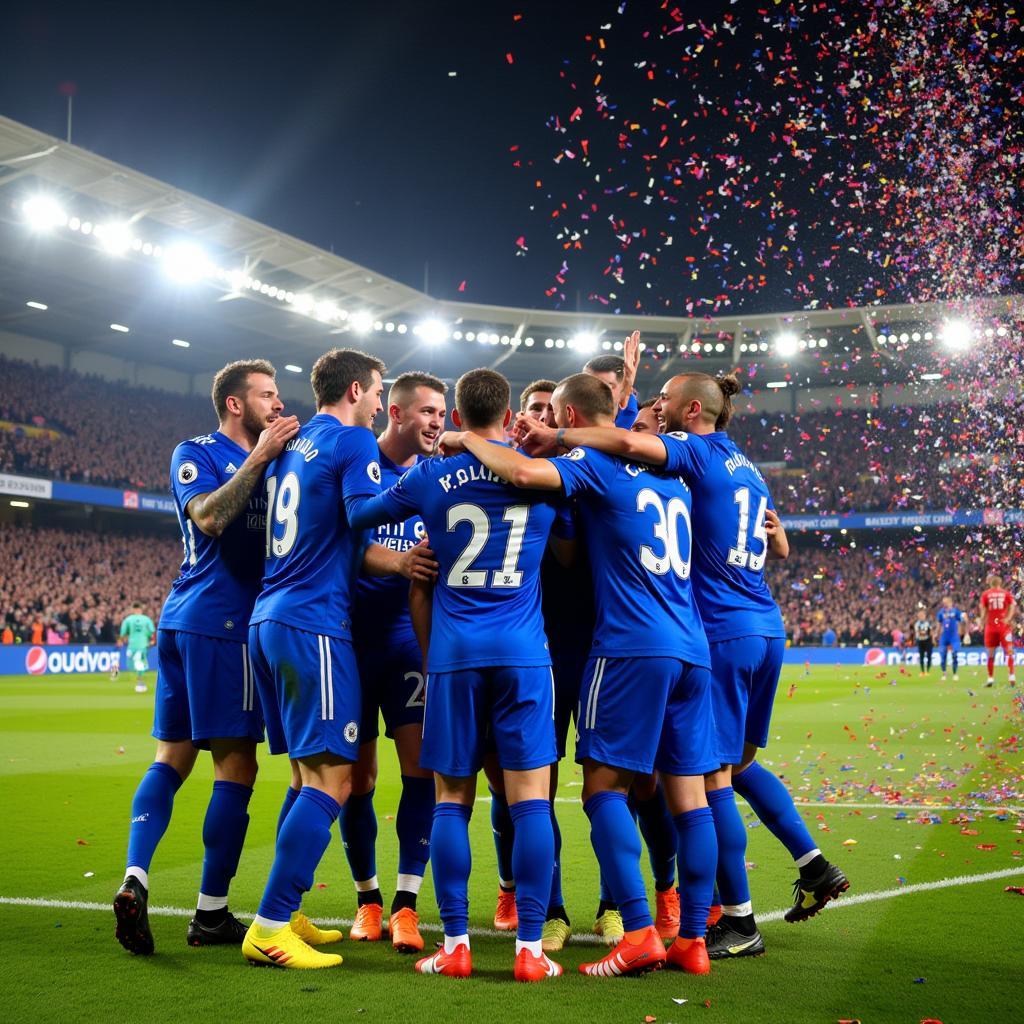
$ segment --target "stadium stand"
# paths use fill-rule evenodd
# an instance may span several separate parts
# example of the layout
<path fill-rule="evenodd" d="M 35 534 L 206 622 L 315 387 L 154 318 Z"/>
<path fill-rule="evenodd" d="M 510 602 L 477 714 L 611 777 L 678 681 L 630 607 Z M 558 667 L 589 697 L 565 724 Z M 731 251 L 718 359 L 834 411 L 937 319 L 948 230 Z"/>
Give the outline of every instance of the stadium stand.
<path fill-rule="evenodd" d="M 109 533 L 0 523 L 0 626 L 10 626 L 13 641 L 44 643 L 48 629 L 71 643 L 114 642 L 119 624 L 134 600 L 141 602 L 146 612 L 156 620 L 171 581 L 176 577 L 182 554 L 180 541 L 163 536 Z"/>

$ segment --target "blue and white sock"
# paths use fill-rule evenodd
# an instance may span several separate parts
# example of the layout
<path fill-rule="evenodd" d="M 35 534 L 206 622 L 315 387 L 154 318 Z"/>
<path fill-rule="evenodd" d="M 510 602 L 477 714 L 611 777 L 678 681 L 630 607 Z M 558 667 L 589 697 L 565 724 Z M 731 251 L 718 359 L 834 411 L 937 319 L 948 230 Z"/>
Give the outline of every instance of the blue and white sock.
<path fill-rule="evenodd" d="M 375 789 L 364 794 L 350 795 L 339 815 L 339 830 L 353 879 L 359 889 L 362 883 L 374 882 L 370 889 L 377 890 L 376 878 L 377 873 L 375 849 L 378 827 L 373 801 Z"/>
<path fill-rule="evenodd" d="M 680 897 L 680 924 L 679 937 L 684 938 L 699 938 L 705 935 L 707 919 L 715 884 L 715 873 L 718 855 L 714 821 L 711 810 L 707 807 L 700 807 L 675 816 L 674 821 L 678 837 L 678 870 Z"/>
<path fill-rule="evenodd" d="M 625 794 L 612 791 L 595 793 L 584 803 L 584 810 L 591 822 L 591 842 L 613 899 L 618 905 L 626 931 L 632 931 L 653 925 L 647 898 L 646 890 L 640 870 L 641 843 L 640 838 L 632 819 Z"/>
<path fill-rule="evenodd" d="M 736 908 L 744 909 L 750 905 L 750 893 L 746 865 L 747 831 L 735 802 L 735 795 L 731 786 L 707 793 L 707 801 L 712 814 L 718 846 L 717 887 L 724 914 L 736 914 Z"/>
<path fill-rule="evenodd" d="M 554 846 L 553 865 L 550 892 L 548 902 L 548 910 L 564 907 L 564 897 L 562 891 L 562 879 L 560 859 L 562 844 L 562 836 L 555 812 L 553 801 L 550 805 L 550 812 Z"/>
<path fill-rule="evenodd" d="M 226 907 L 229 885 L 237 870 L 249 822 L 247 808 L 253 792 L 252 787 L 225 780 L 214 781 L 212 794 L 204 821 L 203 838 L 205 850 L 198 908 L 203 911 L 213 911 Z"/>
<path fill-rule="evenodd" d="M 279 834 L 282 826 L 287 817 L 300 791 L 289 786 L 286 790 L 286 792 L 279 814 L 277 822 L 275 835 Z"/>
<path fill-rule="evenodd" d="M 509 807 L 514 826 L 513 873 L 517 886 L 516 900 L 518 917 L 517 938 L 522 942 L 535 942 L 541 939 L 551 888 L 551 867 L 554 861 L 554 844 L 551 820 L 551 802 L 545 798 L 519 801 Z"/>
<path fill-rule="evenodd" d="M 733 775 L 733 790 L 748 802 L 760 820 L 787 849 L 795 861 L 800 861 L 813 851 L 817 852 L 815 844 L 793 801 L 792 796 L 778 777 L 754 761 L 746 769 Z"/>
<path fill-rule="evenodd" d="M 435 787 L 433 778 L 402 775 L 402 791 L 396 815 L 396 828 L 399 846 L 398 865 L 398 883 L 396 887 L 396 904 L 415 907 L 416 897 L 430 857 L 430 840 L 435 802 Z M 403 892 L 409 894 L 403 898 L 398 896 Z M 392 912 L 398 909 L 397 905 L 392 907 Z"/>
<path fill-rule="evenodd" d="M 300 907 L 303 894 L 311 888 L 316 870 L 330 842 L 332 827 L 340 812 L 340 805 L 328 794 L 305 785 L 300 791 L 278 834 L 274 861 L 260 905 L 256 923 L 267 928 L 280 928 L 289 922 L 293 913 Z"/>
<path fill-rule="evenodd" d="M 471 867 L 471 852 L 468 829 L 472 808 L 451 802 L 435 803 L 431 836 L 431 867 L 439 910 L 446 936 L 462 936 L 468 934 L 468 884 Z"/>
<path fill-rule="evenodd" d="M 155 851 L 168 826 L 172 814 L 174 798 L 183 781 L 177 771 L 169 765 L 159 762 L 153 762 L 142 777 L 133 797 L 127 856 L 126 875 L 135 875 L 148 891 L 148 874 Z"/>

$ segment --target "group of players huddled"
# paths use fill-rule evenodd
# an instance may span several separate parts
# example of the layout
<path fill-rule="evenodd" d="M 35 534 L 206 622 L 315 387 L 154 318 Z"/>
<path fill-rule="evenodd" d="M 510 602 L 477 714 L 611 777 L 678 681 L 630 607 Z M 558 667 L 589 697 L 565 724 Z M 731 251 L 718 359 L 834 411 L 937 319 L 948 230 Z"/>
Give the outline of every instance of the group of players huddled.
<path fill-rule="evenodd" d="M 427 373 L 403 373 L 387 393 L 387 427 L 378 438 L 369 429 L 382 406 L 384 365 L 370 354 L 337 348 L 318 359 L 310 376 L 318 412 L 304 425 L 284 413 L 271 364 L 261 360 L 230 363 L 213 380 L 218 430 L 177 445 L 169 472 L 186 554 L 159 621 L 155 727 L 158 754 L 134 793 L 125 878 L 114 900 L 117 939 L 133 953 L 153 953 L 147 908 L 150 860 L 170 820 L 174 796 L 204 748 L 212 753 L 215 781 L 202 832 L 205 851 L 197 909 L 186 936 L 192 946 L 235 942 L 248 962 L 298 969 L 334 966 L 343 958 L 320 949 L 343 938 L 309 921 L 300 908 L 338 819 L 359 900 L 352 940 L 389 940 L 401 952 L 423 951 L 416 897 L 430 860 L 445 941 L 414 964 L 418 972 L 466 978 L 472 971 L 468 921 L 469 823 L 481 769 L 488 779 L 500 879 L 495 927 L 516 933 L 514 978 L 534 982 L 562 974 L 552 958 L 572 934 L 561 891 L 560 836 L 553 798 L 571 719 L 601 889 L 594 930 L 612 950 L 579 970 L 599 978 L 640 973 L 665 966 L 706 974 L 712 959 L 761 955 L 765 949 L 752 909 L 745 862 L 746 828 L 734 798 L 739 793 L 793 857 L 799 875 L 787 921 L 806 921 L 850 883 L 819 851 L 784 784 L 755 759 L 765 744 L 786 641 L 782 619 L 763 576 L 766 559 L 788 557 L 787 538 L 762 475 L 726 434 L 737 380 L 687 372 L 666 381 L 658 398 L 638 409 L 631 388 L 639 357 L 639 333 L 632 334 L 621 356 L 601 356 L 564 381 L 534 381 L 512 417 L 509 382 L 493 369 L 471 369 L 454 386 L 453 432 L 446 432 L 447 386 Z M 278 819 L 276 851 L 257 916 L 247 928 L 228 911 L 228 888 L 239 864 L 264 730 L 271 753 L 288 753 L 293 773 Z M 386 929 L 375 861 L 376 819 L 373 808 L 379 711 L 401 762 L 402 791 L 397 813 L 398 877 Z M 640 868 L 643 835 L 657 884 L 653 916 Z"/>
<path fill-rule="evenodd" d="M 969 639 L 967 632 L 967 616 L 954 602 L 952 596 L 945 596 L 934 620 L 929 617 L 925 608 L 920 607 L 912 627 L 912 635 L 918 651 L 919 674 L 926 675 L 931 671 L 935 646 L 934 623 L 938 625 L 938 641 L 942 681 L 947 677 L 947 656 L 950 660 L 953 680 L 957 682 L 962 640 Z M 1013 629 L 1016 601 L 1012 593 L 1004 588 L 1002 576 L 993 574 L 988 577 L 988 588 L 980 595 L 979 608 L 981 628 L 986 651 L 987 687 L 993 687 L 996 651 L 1002 649 L 1005 656 L 1010 686 L 1016 686 Z"/>

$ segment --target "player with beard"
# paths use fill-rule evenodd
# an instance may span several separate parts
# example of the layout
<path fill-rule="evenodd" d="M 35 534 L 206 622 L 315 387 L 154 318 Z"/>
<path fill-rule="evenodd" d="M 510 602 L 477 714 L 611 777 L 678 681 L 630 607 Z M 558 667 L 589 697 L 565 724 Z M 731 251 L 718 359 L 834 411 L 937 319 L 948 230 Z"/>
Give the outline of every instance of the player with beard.
<path fill-rule="evenodd" d="M 339 817 L 340 830 L 357 891 L 358 913 L 349 938 L 374 942 L 382 937 L 383 899 L 377 878 L 375 844 L 378 828 L 373 802 L 377 773 L 378 712 L 383 714 L 386 736 L 394 741 L 401 771 L 402 791 L 394 821 L 399 841 L 398 875 L 388 928 L 393 947 L 402 952 L 417 952 L 423 948 L 416 909 L 417 897 L 429 858 L 429 841 L 434 803 L 433 773 L 419 767 L 425 692 L 421 653 L 409 612 L 409 583 L 400 577 L 363 577 L 357 581 L 353 613 L 353 636 L 363 695 L 359 758 L 353 769 L 352 792 Z M 397 377 L 389 391 L 387 407 L 388 425 L 377 440 L 382 488 L 389 487 L 431 452 L 445 424 L 447 384 L 423 372 L 406 372 Z M 400 553 L 425 540 L 425 529 L 419 516 L 401 522 L 382 525 L 374 533 L 375 542 Z"/>
<path fill-rule="evenodd" d="M 213 378 L 212 399 L 219 423 L 217 431 L 180 443 L 171 455 L 170 482 L 184 546 L 184 559 L 160 618 L 154 735 L 157 740 L 156 759 L 144 775 L 133 797 L 125 879 L 114 900 L 117 940 L 135 954 L 152 954 L 155 948 L 148 922 L 149 869 L 155 850 L 170 821 L 175 794 L 194 767 L 200 748 L 212 752 L 215 781 L 203 828 L 205 855 L 196 915 L 189 924 L 187 940 L 193 946 L 241 942 L 246 928 L 227 911 L 228 886 L 237 868 L 249 820 L 247 810 L 257 770 L 256 745 L 263 738 L 263 718 L 254 693 L 246 635 L 248 620 L 261 585 L 266 508 L 262 490 L 265 468 L 299 429 L 295 416 L 283 417 L 272 365 L 263 359 L 230 362 Z"/>

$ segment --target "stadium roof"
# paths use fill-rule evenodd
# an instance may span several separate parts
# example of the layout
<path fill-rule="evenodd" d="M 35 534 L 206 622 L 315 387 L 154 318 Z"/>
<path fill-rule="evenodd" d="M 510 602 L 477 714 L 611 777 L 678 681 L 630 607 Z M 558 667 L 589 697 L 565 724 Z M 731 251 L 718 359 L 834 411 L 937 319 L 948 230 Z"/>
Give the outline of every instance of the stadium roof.
<path fill-rule="evenodd" d="M 746 363 L 759 364 L 751 379 L 758 387 L 779 376 L 804 384 L 835 384 L 826 364 L 842 354 L 880 356 L 851 359 L 843 380 L 864 384 L 880 377 L 879 368 L 908 347 L 933 344 L 951 309 L 941 304 L 880 306 L 701 319 L 589 314 L 442 301 L 365 267 L 10 119 L 0 117 L 0 329 L 192 374 L 208 374 L 229 359 L 255 354 L 306 369 L 327 346 L 352 343 L 382 355 L 392 372 L 425 367 L 451 378 L 473 363 L 499 366 L 516 381 L 565 375 L 593 352 L 612 351 L 633 328 L 640 327 L 646 345 L 644 373 L 657 380 L 686 366 L 714 371 Z M 971 300 L 973 317 L 996 318 L 1024 310 L 1020 295 Z"/>

